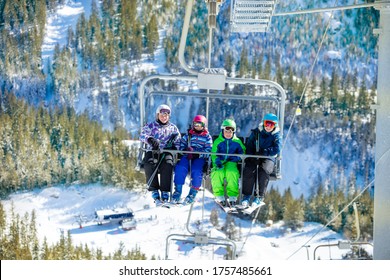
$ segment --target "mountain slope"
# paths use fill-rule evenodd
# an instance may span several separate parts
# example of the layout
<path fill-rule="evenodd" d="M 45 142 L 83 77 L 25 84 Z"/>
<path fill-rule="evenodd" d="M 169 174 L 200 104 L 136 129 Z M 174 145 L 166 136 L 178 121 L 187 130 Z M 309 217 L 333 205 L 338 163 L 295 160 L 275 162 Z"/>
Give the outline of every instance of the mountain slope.
<path fill-rule="evenodd" d="M 222 259 L 227 252 L 225 244 L 196 246 L 190 242 L 195 233 L 206 232 L 211 240 L 225 240 L 226 236 L 222 231 L 210 223 L 210 216 L 212 211 L 218 211 L 219 223 L 222 227 L 226 220 L 226 213 L 222 212 L 214 202 L 211 193 L 205 192 L 204 209 L 202 209 L 202 192 L 198 196 L 193 208 L 188 229 L 186 224 L 190 207 L 175 207 L 170 209 L 156 208 L 148 195 L 145 196 L 143 192 L 130 192 L 116 188 L 93 185 L 81 186 L 76 184 L 68 187 L 58 186 L 30 192 L 14 194 L 9 199 L 1 201 L 9 214 L 12 206 L 16 214 L 23 215 L 34 210 L 36 214 L 37 228 L 41 242 L 45 235 L 49 243 L 58 241 L 61 233 L 70 231 L 74 244 L 86 244 L 91 248 L 101 248 L 105 254 L 112 253 L 120 247 L 120 241 L 124 243 L 124 248 L 128 250 L 138 247 L 149 259 L 153 257 L 165 259 L 167 249 L 169 259 L 191 260 L 198 259 Z M 295 232 L 291 232 L 280 223 L 268 226 L 256 222 L 250 230 L 251 221 L 233 218 L 239 233 L 239 240 L 236 241 L 238 260 L 302 260 L 313 259 L 315 249 L 320 245 L 333 244 L 343 240 L 341 236 L 315 223 L 306 223 L 302 230 Z M 134 212 L 135 218 L 138 222 L 136 230 L 123 231 L 118 223 L 112 223 L 104 224 L 100 226 L 93 220 L 95 211 L 101 209 L 113 209 L 117 207 L 130 207 Z M 316 258 L 327 259 L 338 259 L 347 252 L 333 247 L 326 248 L 316 251 Z M 78 223 L 79 216 L 84 216 L 85 220 L 81 228 Z M 169 235 L 173 236 L 166 242 Z"/>

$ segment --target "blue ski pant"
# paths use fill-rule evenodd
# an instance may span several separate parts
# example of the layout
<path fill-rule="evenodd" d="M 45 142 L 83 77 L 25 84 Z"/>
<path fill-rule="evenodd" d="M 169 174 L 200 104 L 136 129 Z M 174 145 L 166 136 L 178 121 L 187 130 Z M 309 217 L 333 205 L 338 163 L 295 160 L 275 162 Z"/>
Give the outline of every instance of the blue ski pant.
<path fill-rule="evenodd" d="M 202 183 L 203 169 L 205 162 L 204 158 L 198 158 L 190 160 L 189 161 L 187 157 L 182 157 L 180 161 L 177 164 L 175 168 L 175 174 L 174 181 L 175 185 L 184 185 L 186 177 L 190 170 L 190 163 L 191 165 L 191 186 L 195 188 L 195 189 L 199 189 Z"/>

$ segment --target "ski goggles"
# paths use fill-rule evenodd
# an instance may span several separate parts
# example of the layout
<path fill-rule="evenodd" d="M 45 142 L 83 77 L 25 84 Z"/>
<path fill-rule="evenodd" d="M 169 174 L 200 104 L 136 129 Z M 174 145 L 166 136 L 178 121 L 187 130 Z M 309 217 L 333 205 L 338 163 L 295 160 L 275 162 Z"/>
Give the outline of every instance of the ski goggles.
<path fill-rule="evenodd" d="M 233 127 L 224 127 L 224 131 L 229 132 L 234 132 L 235 130 L 235 128 Z"/>
<path fill-rule="evenodd" d="M 163 115 L 170 115 L 171 111 L 170 113 L 170 110 L 166 109 L 161 109 L 159 113 Z"/>
<path fill-rule="evenodd" d="M 264 127 L 273 128 L 275 127 L 275 123 L 273 121 L 265 120 L 264 123 Z"/>
<path fill-rule="evenodd" d="M 203 128 L 204 127 L 204 123 L 200 122 L 193 122 L 193 127 L 196 128 Z"/>

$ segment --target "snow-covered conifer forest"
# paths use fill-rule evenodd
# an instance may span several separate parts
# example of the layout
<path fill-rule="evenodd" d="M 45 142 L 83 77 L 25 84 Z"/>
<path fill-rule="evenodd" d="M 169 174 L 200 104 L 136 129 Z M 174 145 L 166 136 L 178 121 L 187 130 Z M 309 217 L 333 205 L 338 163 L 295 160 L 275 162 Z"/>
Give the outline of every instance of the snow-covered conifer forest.
<path fill-rule="evenodd" d="M 140 104 L 137 91 L 142 78 L 152 74 L 184 74 L 178 60 L 178 49 L 186 2 L 182 0 L 18 0 L 0 0 L 0 194 L 4 199 L 12 193 L 61 185 L 98 183 L 131 190 L 144 183 L 144 175 L 135 170 L 137 146 L 128 146 L 123 140 L 136 140 L 140 129 Z M 272 80 L 280 84 L 287 92 L 285 119 L 285 131 L 289 132 L 283 147 L 283 179 L 270 184 L 267 202 L 274 207 L 272 211 L 265 211 L 259 218 L 263 223 L 268 220 L 283 221 L 293 228 L 300 228 L 305 221 L 325 224 L 355 196 L 373 180 L 375 149 L 375 115 L 370 106 L 376 102 L 377 38 L 373 33 L 378 24 L 379 12 L 372 8 L 353 9 L 331 13 L 310 14 L 273 18 L 269 33 L 229 33 L 229 0 L 220 9 L 212 42 L 212 66 L 226 69 L 229 77 L 241 77 Z M 195 1 L 185 55 L 187 63 L 195 68 L 204 68 L 208 63 L 208 43 L 207 8 L 204 1 Z M 263 114 L 258 107 L 242 103 L 212 101 L 213 116 L 209 123 L 210 132 L 218 133 L 220 121 L 227 117 L 234 117 L 242 137 L 248 136 L 251 128 L 256 127 Z M 372 190 L 368 189 L 359 199 L 360 235 L 361 240 L 372 240 L 372 223 L 373 211 Z M 194 115 L 203 112 L 203 103 L 196 101 L 175 107 L 175 101 L 170 101 L 175 109 L 172 118 L 184 132 Z M 357 237 L 352 207 L 328 227 L 350 239 Z M 283 11 L 328 6 L 330 1 L 324 0 L 307 1 L 290 0 L 278 2 L 277 11 Z M 187 89 L 194 86 L 171 82 L 152 85 L 159 90 Z M 220 93 L 251 95 L 252 88 L 245 86 L 234 86 Z M 307 77 L 325 30 L 326 35 L 311 77 Z M 4 255 L 5 259 L 30 258 L 33 254 L 27 251 L 18 255 Z M 1 234 L 2 244 L 17 244 L 8 236 Z M 14 227 L 3 220 L 1 229 Z M 345 0 L 343 5 L 366 1 Z M 298 105 L 303 113 L 293 118 Z M 136 250 L 131 253 L 137 258 L 142 254 Z M 93 258 L 101 258 L 101 252 L 97 252 Z M 26 247 L 39 246 L 33 242 Z M 0 211 L 3 217 L 11 215 Z"/>

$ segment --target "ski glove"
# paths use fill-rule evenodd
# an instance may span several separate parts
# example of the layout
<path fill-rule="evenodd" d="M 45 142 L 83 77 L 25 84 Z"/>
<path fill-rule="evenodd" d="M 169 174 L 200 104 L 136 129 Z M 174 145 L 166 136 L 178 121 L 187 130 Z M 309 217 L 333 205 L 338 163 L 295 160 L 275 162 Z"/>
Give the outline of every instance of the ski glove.
<path fill-rule="evenodd" d="M 237 162 L 241 160 L 240 157 L 236 156 L 229 156 L 227 160 L 228 161 L 233 162 Z"/>
<path fill-rule="evenodd" d="M 163 149 L 170 150 L 177 150 L 176 146 L 173 144 L 171 145 L 173 146 L 166 147 Z"/>
<path fill-rule="evenodd" d="M 186 154 L 189 161 L 190 160 L 199 158 L 199 154 L 195 154 L 190 153 Z M 185 150 L 186 151 L 188 151 L 191 152 L 195 150 L 191 147 L 187 147 Z"/>
<path fill-rule="evenodd" d="M 216 168 L 218 169 L 222 169 L 223 167 L 223 165 L 220 158 L 218 156 L 215 161 Z"/>
<path fill-rule="evenodd" d="M 152 150 L 158 150 L 159 148 L 159 140 L 158 140 L 153 137 L 149 137 L 147 140 L 148 144 L 152 146 Z"/>
<path fill-rule="evenodd" d="M 189 153 L 184 154 L 186 155 L 188 160 L 194 159 L 193 158 L 193 154 Z M 193 150 L 193 148 L 192 147 L 188 147 L 184 150 L 187 151 L 192 152 Z"/>

